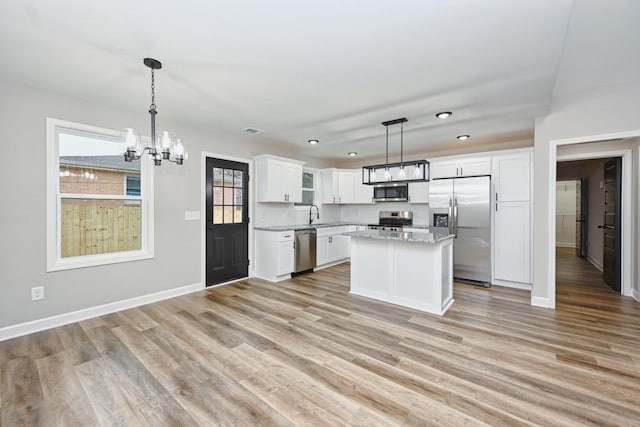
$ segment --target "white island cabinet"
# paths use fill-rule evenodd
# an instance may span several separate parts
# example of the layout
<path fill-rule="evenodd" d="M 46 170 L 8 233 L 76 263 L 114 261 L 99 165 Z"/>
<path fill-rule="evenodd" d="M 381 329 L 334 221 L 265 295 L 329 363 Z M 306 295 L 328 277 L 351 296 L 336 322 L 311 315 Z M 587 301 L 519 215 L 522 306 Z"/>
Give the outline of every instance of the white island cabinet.
<path fill-rule="evenodd" d="M 443 315 L 453 303 L 453 270 L 452 235 L 445 235 L 428 233 L 392 232 L 373 230 L 344 233 L 351 238 L 351 293 L 357 295 L 379 300 L 438 315 Z"/>

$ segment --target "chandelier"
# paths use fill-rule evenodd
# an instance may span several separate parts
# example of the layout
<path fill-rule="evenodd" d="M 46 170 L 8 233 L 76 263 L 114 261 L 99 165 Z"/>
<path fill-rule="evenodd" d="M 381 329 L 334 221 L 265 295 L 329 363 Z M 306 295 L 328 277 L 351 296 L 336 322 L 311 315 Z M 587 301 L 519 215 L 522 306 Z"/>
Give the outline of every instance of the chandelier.
<path fill-rule="evenodd" d="M 161 165 L 161 160 L 167 160 L 182 165 L 187 156 L 184 144 L 181 139 L 177 139 L 171 135 L 168 131 L 164 131 L 156 133 L 155 118 L 157 114 L 155 99 L 155 78 L 154 71 L 162 68 L 161 62 L 152 58 L 144 58 L 144 64 L 151 69 L 151 103 L 149 109 L 149 113 L 151 117 L 151 145 L 144 145 L 139 134 L 133 128 L 126 128 L 121 136 L 122 143 L 125 147 L 124 160 L 128 162 L 140 159 L 146 151 L 154 161 L 155 166 Z"/>
<path fill-rule="evenodd" d="M 363 166 L 363 184 L 372 185 L 388 183 L 397 183 L 420 182 L 429 181 L 429 162 L 426 160 L 421 160 L 405 161 L 403 157 L 403 124 L 409 120 L 405 118 L 396 119 L 382 122 L 386 129 L 386 163 L 382 164 L 367 166 Z M 389 163 L 389 126 L 398 124 L 401 124 L 400 139 L 400 163 Z"/>

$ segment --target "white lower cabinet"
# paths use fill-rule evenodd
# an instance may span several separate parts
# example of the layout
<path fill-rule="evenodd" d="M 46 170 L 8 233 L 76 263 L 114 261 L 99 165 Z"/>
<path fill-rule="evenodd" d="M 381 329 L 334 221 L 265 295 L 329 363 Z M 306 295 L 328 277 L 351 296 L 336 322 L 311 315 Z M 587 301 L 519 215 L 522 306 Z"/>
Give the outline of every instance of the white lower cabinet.
<path fill-rule="evenodd" d="M 294 230 L 280 231 L 256 230 L 256 276 L 271 281 L 276 282 L 290 278 L 294 268 L 295 257 L 294 240 Z"/>
<path fill-rule="evenodd" d="M 500 204 L 495 215 L 495 280 L 531 284 L 531 256 L 530 233 L 530 208 L 528 202 L 506 202 Z"/>
<path fill-rule="evenodd" d="M 347 260 L 349 257 L 349 250 L 350 238 L 341 234 L 348 231 L 355 231 L 355 226 L 341 226 L 339 227 L 327 227 L 317 229 L 316 252 L 316 263 L 318 268 L 328 264 L 334 264 L 338 262 Z"/>
<path fill-rule="evenodd" d="M 279 241 L 277 251 L 277 265 L 276 274 L 279 276 L 289 274 L 294 271 L 294 262 L 295 250 L 294 246 L 293 241 Z"/>
<path fill-rule="evenodd" d="M 316 262 L 317 266 L 325 264 L 329 262 L 329 243 L 330 245 L 329 238 L 331 236 L 324 236 L 322 237 L 317 237 L 316 244 Z"/>

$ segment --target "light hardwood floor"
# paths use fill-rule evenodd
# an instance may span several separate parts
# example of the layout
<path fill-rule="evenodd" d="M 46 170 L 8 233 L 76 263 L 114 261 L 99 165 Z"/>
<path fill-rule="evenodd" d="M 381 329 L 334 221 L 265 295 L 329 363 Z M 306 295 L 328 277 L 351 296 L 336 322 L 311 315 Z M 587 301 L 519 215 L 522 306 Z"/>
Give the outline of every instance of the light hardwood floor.
<path fill-rule="evenodd" d="M 42 425 L 86 426 L 107 425 L 153 426 L 200 425 L 359 425 L 576 426 L 640 425 L 640 304 L 608 290 L 589 263 L 561 250 L 559 260 L 557 311 L 531 307 L 529 292 L 497 287 L 487 289 L 456 283 L 454 305 L 443 318 L 348 295 L 349 265 L 345 264 L 276 284 L 253 279 L 97 318 L 0 343 L 0 422 L 1 426 Z"/>

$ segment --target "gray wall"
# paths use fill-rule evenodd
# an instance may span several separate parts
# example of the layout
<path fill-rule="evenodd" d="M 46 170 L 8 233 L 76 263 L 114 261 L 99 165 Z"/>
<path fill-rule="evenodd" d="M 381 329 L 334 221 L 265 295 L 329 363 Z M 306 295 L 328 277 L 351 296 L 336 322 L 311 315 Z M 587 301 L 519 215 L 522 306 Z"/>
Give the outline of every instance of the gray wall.
<path fill-rule="evenodd" d="M 606 139 L 606 135 L 625 132 L 640 136 L 640 81 L 635 81 L 630 83 L 606 86 L 584 92 L 554 99 L 549 115 L 536 120 L 535 131 L 534 156 L 535 167 L 534 178 L 534 282 L 531 301 L 535 305 L 555 307 L 555 261 L 550 252 L 553 248 L 550 237 L 553 231 L 550 221 L 550 204 L 549 191 L 551 184 L 551 167 L 555 168 L 555 164 L 550 163 L 550 141 L 568 139 L 580 140 L 585 139 Z M 637 274 L 632 271 L 632 281 L 637 293 L 638 285 Z M 634 179 L 634 194 L 637 194 L 638 174 Z M 638 264 L 637 251 L 633 252 L 634 265 Z M 638 166 L 638 153 L 634 154 L 636 171 Z M 638 238 L 637 226 L 632 232 Z M 637 199 L 634 205 L 637 211 L 638 204 Z"/>
<path fill-rule="evenodd" d="M 146 104 L 141 104 L 136 112 L 119 111 L 47 92 L 0 81 L 0 127 L 4 136 L 5 158 L 0 172 L 3 184 L 0 229 L 2 244 L 0 251 L 0 328 L 188 285 L 201 283 L 201 222 L 184 220 L 184 210 L 201 210 L 201 152 L 205 151 L 246 158 L 265 152 L 265 148 L 248 134 L 224 135 L 169 122 L 162 115 L 158 116 L 159 125 L 172 130 L 187 142 L 190 158 L 183 167 L 167 164 L 155 169 L 155 259 L 46 273 L 46 137 L 45 118 L 50 117 L 116 130 L 132 126 L 148 135 L 149 121 Z M 45 300 L 31 302 L 31 288 L 35 286 L 45 286 Z M 269 152 L 305 160 L 300 154 L 269 147 Z"/>

